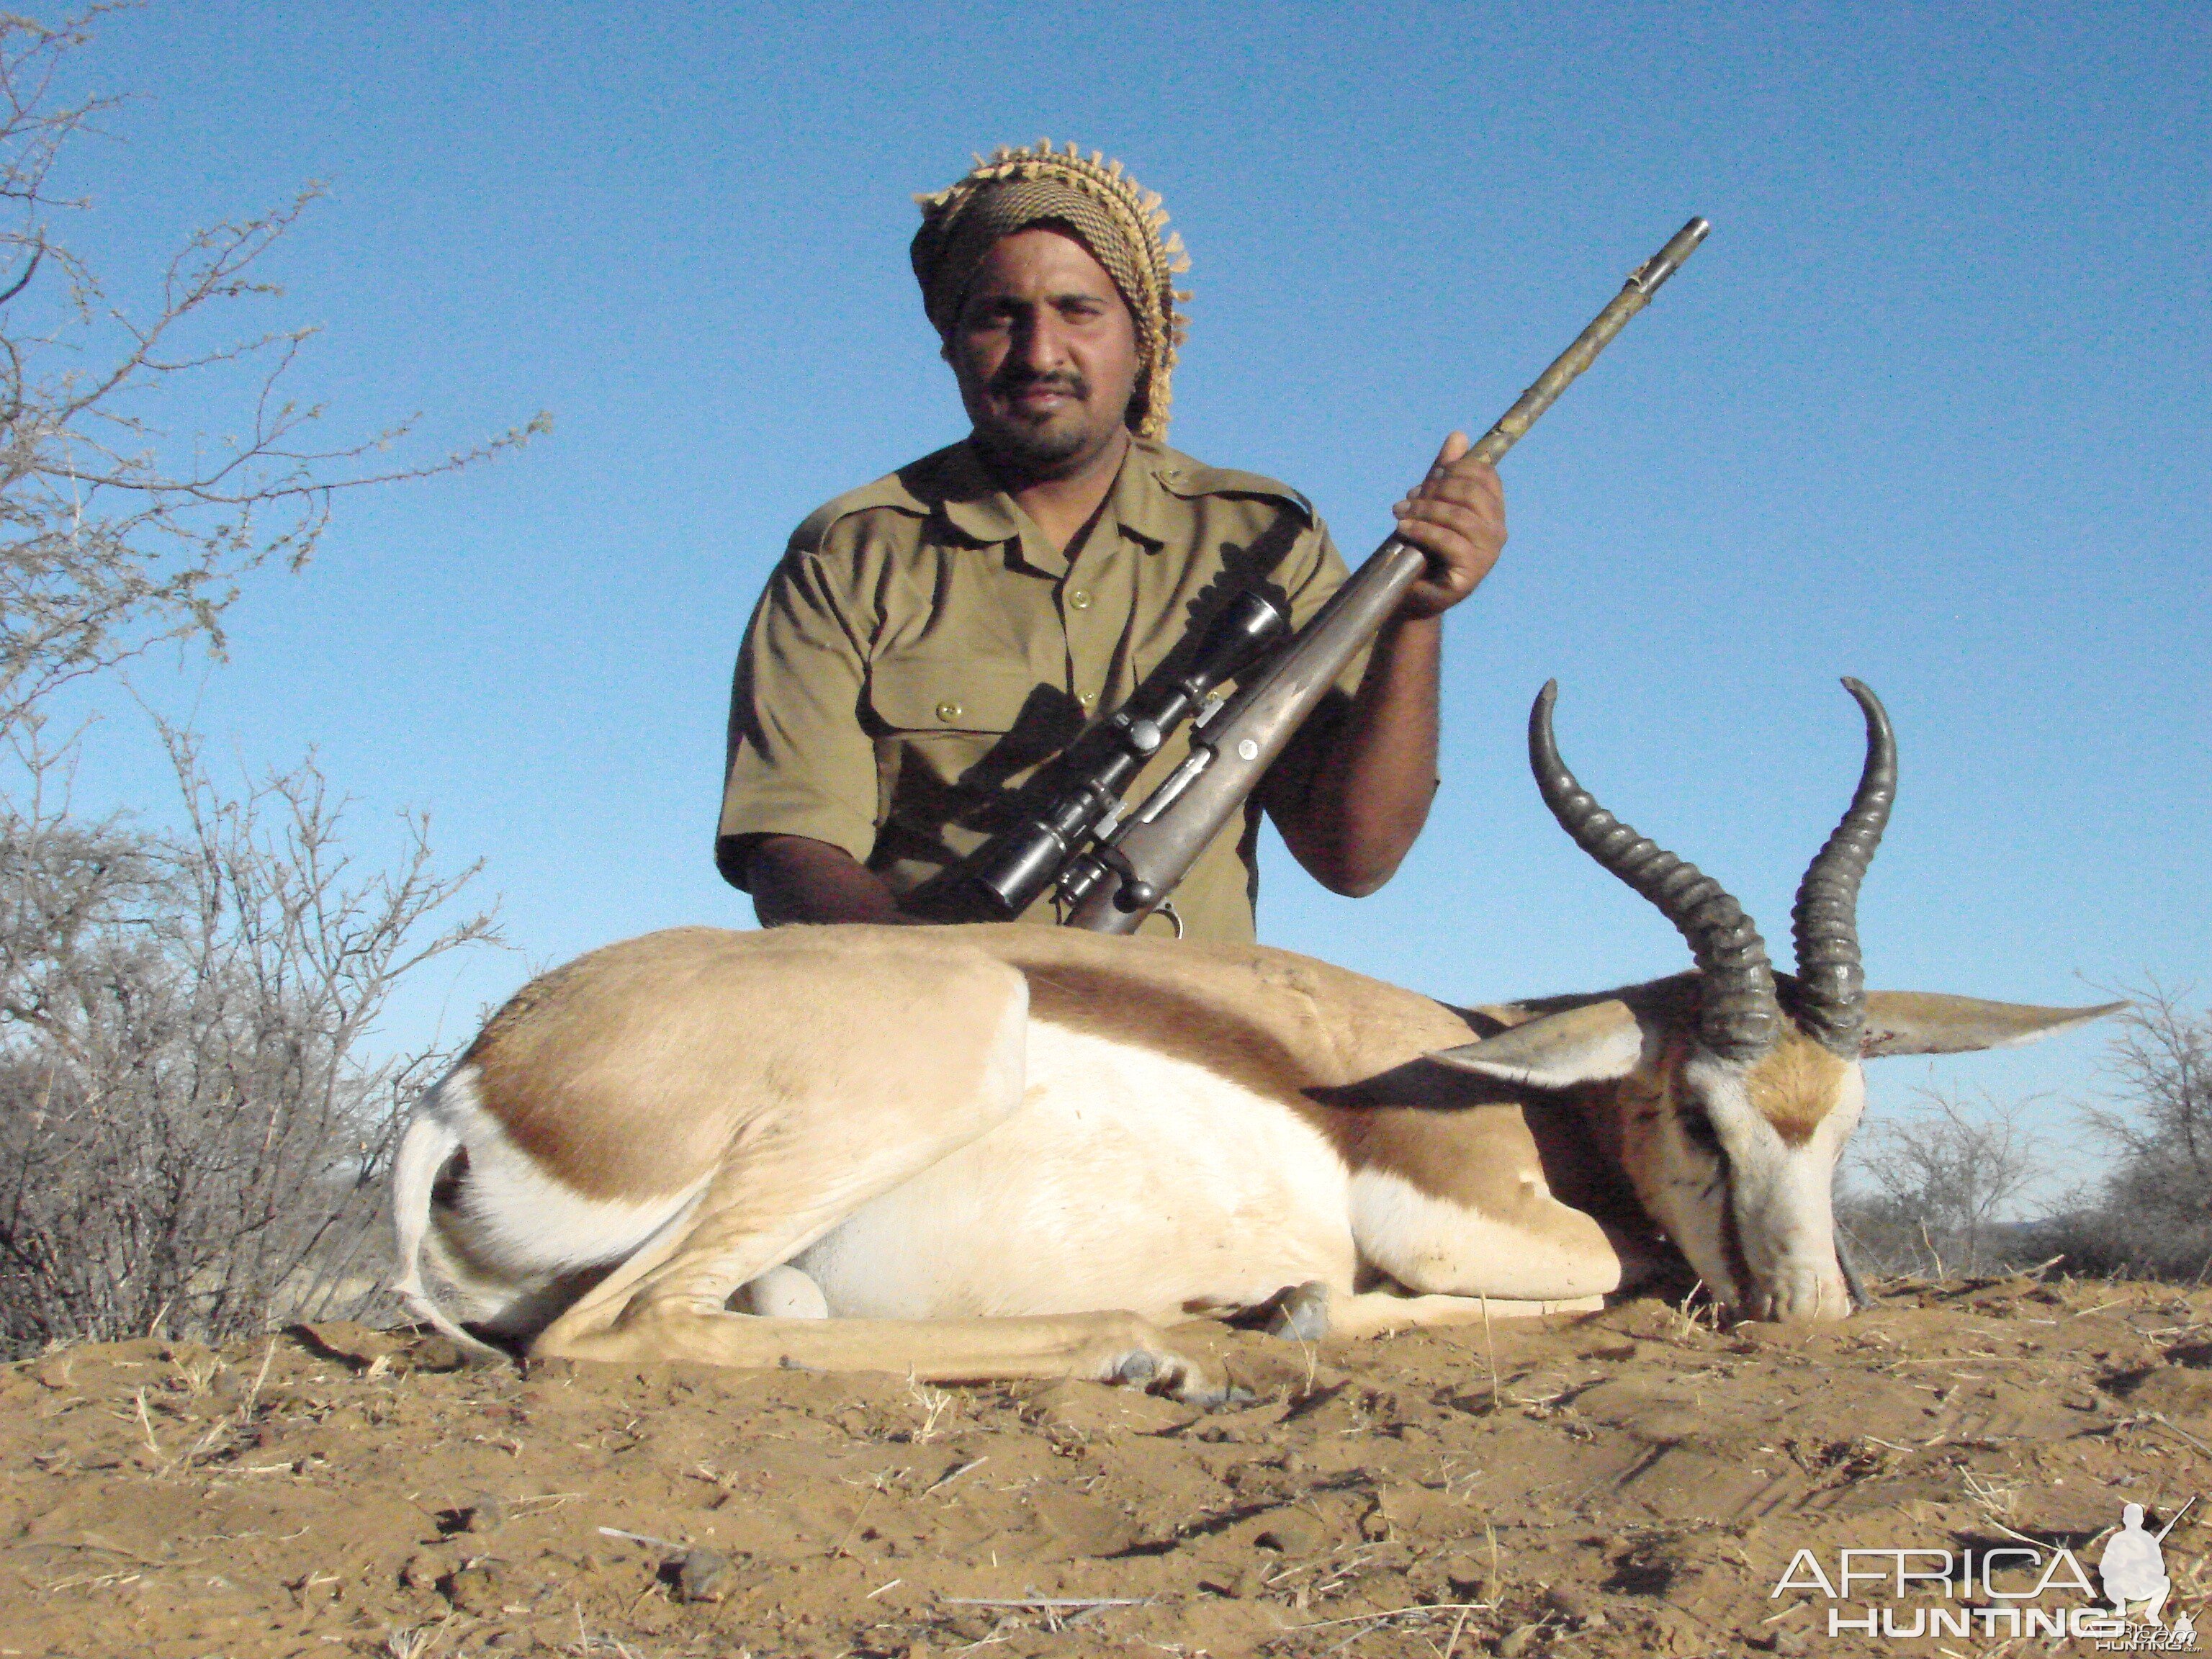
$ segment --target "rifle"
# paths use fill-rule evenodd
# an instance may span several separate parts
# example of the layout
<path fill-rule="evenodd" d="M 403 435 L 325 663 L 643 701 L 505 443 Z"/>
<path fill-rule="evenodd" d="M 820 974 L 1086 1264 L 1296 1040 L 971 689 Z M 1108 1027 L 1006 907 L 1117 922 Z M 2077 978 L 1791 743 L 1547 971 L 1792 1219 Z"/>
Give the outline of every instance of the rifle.
<path fill-rule="evenodd" d="M 1096 845 L 1068 864 L 1059 878 L 1062 896 L 1074 905 L 1065 925 L 1091 931 L 1130 933 L 1163 902 L 1243 803 L 1350 659 L 1390 616 L 1427 562 L 1422 550 L 1393 535 L 1352 574 L 1299 633 L 1242 684 L 1234 699 L 1200 710 L 1187 757 L 1133 813 L 1103 815 L 1091 831 Z M 1469 452 L 1486 463 L 1499 460 L 1650 298 L 1704 239 L 1711 226 L 1703 217 L 1692 219 L 1627 279 L 1622 289 Z"/>
<path fill-rule="evenodd" d="M 1091 842 L 1112 834 L 1124 788 L 1184 720 L 1202 708 L 1216 687 L 1241 672 L 1289 629 L 1287 614 L 1255 587 L 1245 587 L 1220 608 L 1180 672 L 1142 685 L 1126 705 L 1091 732 L 1043 783 L 1043 804 L 1032 815 L 994 837 L 948 876 L 943 897 L 932 894 L 926 908 L 969 920 L 979 910 L 996 921 L 1018 916 L 1055 880 L 1066 894 L 1071 857 Z"/>
<path fill-rule="evenodd" d="M 1299 633 L 1248 677 L 1231 702 L 1215 696 L 1216 687 L 1244 673 L 1289 629 L 1288 616 L 1255 586 L 1245 587 L 1220 609 L 1180 672 L 1144 688 L 1062 758 L 1037 809 L 950 871 L 926 908 L 955 919 L 1016 917 L 1054 884 L 1072 909 L 1065 924 L 1094 932 L 1131 933 L 1161 904 L 1254 787 L 1352 654 L 1376 632 L 1426 564 L 1422 550 L 1392 537 L 1353 574 Z M 1625 325 L 1705 236 L 1709 222 L 1695 217 L 1630 276 L 1620 292 L 1469 452 L 1487 463 L 1501 458 Z M 1186 718 L 1194 726 L 1188 755 L 1126 819 L 1121 793 Z"/>

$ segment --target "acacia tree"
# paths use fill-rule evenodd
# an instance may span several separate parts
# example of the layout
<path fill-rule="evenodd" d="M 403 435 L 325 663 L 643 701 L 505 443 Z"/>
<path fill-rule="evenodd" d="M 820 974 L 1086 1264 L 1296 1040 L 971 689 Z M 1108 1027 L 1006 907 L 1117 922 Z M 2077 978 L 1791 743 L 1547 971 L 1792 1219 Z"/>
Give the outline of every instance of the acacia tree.
<path fill-rule="evenodd" d="M 2132 1006 L 2121 1014 L 2104 1063 L 2116 1106 L 2083 1109 L 2084 1124 L 2114 1153 L 2114 1164 L 2092 1201 L 2064 1218 L 2063 1243 L 2077 1264 L 2095 1270 L 2201 1279 L 2212 1267 L 2212 1012 L 2190 1008 L 2187 992 L 2152 982 L 2126 988 Z"/>
<path fill-rule="evenodd" d="M 545 417 L 464 453 L 377 466 L 408 422 L 356 441 L 318 442 L 324 410 L 289 396 L 286 381 L 313 330 L 250 328 L 240 319 L 278 293 L 258 271 L 315 195 L 189 234 L 136 303 L 104 283 L 65 234 L 88 204 L 54 193 L 57 158 L 116 100 L 59 96 L 62 75 L 103 7 L 58 25 L 0 16 L 0 750 L 12 763 L 0 772 L 0 1349 L 159 1331 L 221 1338 L 285 1316 L 353 1305 L 374 1279 L 355 1272 L 400 1108 L 434 1058 L 366 1056 L 362 1042 L 398 981 L 446 950 L 493 936 L 486 914 L 441 925 L 433 916 L 475 873 L 438 874 L 417 818 L 398 868 L 363 872 L 343 848 L 342 801 L 310 759 L 230 794 L 214 786 L 191 734 L 161 726 L 179 786 L 180 830 L 158 832 L 123 814 L 85 817 L 67 799 L 74 738 L 49 741 L 45 708 L 59 687 L 106 672 L 159 642 L 200 640 L 220 654 L 222 615 L 247 571 L 308 558 L 339 491 L 448 471 L 527 440 Z"/>
<path fill-rule="evenodd" d="M 1998 1246 L 1996 1228 L 2043 1173 L 2039 1140 L 2024 1124 L 2025 1101 L 1998 1103 L 1985 1097 L 1975 1106 L 1954 1095 L 1925 1088 L 1905 1112 L 1876 1119 L 1863 1127 L 1851 1147 L 1852 1186 L 1838 1201 L 1838 1218 L 1872 1264 L 1883 1272 L 1978 1272 L 2012 1254 Z"/>

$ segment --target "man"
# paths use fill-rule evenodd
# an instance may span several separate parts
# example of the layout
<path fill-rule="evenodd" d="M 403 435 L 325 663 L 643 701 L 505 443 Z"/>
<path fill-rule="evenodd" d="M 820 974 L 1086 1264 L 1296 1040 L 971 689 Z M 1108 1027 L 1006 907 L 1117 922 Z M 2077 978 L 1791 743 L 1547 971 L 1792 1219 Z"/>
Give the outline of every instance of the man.
<path fill-rule="evenodd" d="M 1205 466 L 1164 447 L 1171 370 L 1183 328 L 1172 276 L 1187 265 L 1157 204 L 1115 165 L 1046 145 L 999 153 L 923 205 L 912 263 L 974 430 L 969 438 L 822 507 L 799 527 L 757 609 L 737 665 L 717 866 L 751 894 L 762 923 L 929 921 L 928 884 L 1009 823 L 1022 786 L 1097 716 L 1117 708 L 1242 583 L 1261 580 L 1301 625 L 1344 578 L 1344 566 L 1304 497 L 1272 478 Z M 1452 434 L 1425 482 L 1395 508 L 1401 533 L 1431 556 L 1431 569 L 1269 773 L 1248 811 L 1200 856 L 1174 896 L 1179 921 L 1193 937 L 1252 939 L 1258 811 L 1267 810 L 1302 866 L 1334 892 L 1362 896 L 1386 882 L 1420 831 L 1436 783 L 1440 616 L 1481 582 L 1504 542 L 1503 497 L 1493 470 L 1465 459 L 1467 439 Z M 1132 787 L 1138 799 L 1186 752 L 1178 734 Z M 1049 896 L 1024 920 L 1054 921 Z"/>

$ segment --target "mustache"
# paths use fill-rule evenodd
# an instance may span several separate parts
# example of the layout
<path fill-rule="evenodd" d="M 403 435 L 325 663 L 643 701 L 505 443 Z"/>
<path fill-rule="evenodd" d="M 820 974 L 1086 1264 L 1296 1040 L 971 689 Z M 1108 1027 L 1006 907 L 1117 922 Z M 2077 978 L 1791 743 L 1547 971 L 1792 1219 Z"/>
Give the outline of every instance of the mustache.
<path fill-rule="evenodd" d="M 1080 400 L 1088 399 L 1090 390 L 1086 378 L 1073 370 L 1046 372 L 1034 371 L 1010 363 L 991 379 L 988 390 L 1000 396 L 1009 396 L 1031 389 L 1049 389 L 1060 391 Z"/>

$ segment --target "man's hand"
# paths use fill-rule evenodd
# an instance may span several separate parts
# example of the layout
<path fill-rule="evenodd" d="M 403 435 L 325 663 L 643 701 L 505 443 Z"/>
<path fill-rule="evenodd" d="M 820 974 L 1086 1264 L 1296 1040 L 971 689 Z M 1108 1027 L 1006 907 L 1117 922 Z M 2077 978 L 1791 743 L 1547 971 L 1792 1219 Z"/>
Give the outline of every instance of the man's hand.
<path fill-rule="evenodd" d="M 1498 476 L 1491 465 L 1468 458 L 1471 444 L 1465 434 L 1456 431 L 1449 435 L 1423 483 L 1393 507 L 1399 536 L 1429 556 L 1429 572 L 1409 588 L 1397 616 L 1401 619 L 1435 617 L 1467 598 L 1493 568 L 1506 540 L 1504 499 Z"/>

